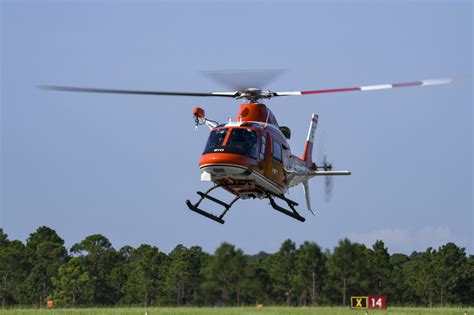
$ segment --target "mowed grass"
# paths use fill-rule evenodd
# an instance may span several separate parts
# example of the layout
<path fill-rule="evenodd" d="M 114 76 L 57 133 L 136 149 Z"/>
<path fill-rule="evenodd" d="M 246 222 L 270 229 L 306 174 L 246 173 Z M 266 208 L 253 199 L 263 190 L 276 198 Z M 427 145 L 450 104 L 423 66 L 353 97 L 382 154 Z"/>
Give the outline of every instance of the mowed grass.
<path fill-rule="evenodd" d="M 71 309 L 55 309 L 51 310 L 43 309 L 24 309 L 0 310 L 0 314 L 11 315 L 101 315 L 110 315 L 114 314 L 121 315 L 202 315 L 208 314 L 213 315 L 235 315 L 239 314 L 252 315 L 345 315 L 366 315 L 366 310 L 359 310 L 337 307 L 309 307 L 305 308 L 275 307 L 263 307 L 258 309 L 254 307 L 204 308 L 186 308 L 181 308 L 93 308 Z M 474 315 L 474 309 L 458 308 L 389 308 L 386 310 L 367 310 L 369 315 L 375 314 L 380 315 L 463 315 L 467 311 L 467 315 Z"/>

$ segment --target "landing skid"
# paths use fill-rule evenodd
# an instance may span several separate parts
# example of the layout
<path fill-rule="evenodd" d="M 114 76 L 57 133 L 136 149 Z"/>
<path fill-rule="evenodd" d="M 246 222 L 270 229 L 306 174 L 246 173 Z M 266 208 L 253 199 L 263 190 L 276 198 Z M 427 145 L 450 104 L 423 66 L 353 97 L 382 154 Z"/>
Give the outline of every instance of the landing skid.
<path fill-rule="evenodd" d="M 267 196 L 270 202 L 270 205 L 276 210 L 297 220 L 301 222 L 305 222 L 305 218 L 300 215 L 295 209 L 294 206 L 298 206 L 298 203 L 285 197 L 283 196 L 285 195 L 278 195 L 267 192 Z M 274 198 L 277 198 L 285 201 L 288 205 L 291 210 L 291 211 L 280 206 L 275 202 Z"/>
<path fill-rule="evenodd" d="M 240 196 L 237 196 L 229 203 L 224 202 L 208 194 L 212 191 L 223 186 L 221 185 L 215 185 L 205 192 L 198 191 L 197 194 L 201 197 L 194 205 L 190 200 L 186 200 L 186 204 L 189 209 L 199 214 L 219 223 L 224 224 L 225 222 L 223 218 L 233 205 L 236 201 L 240 199 Z M 285 197 L 284 195 L 278 195 L 270 192 L 266 192 L 266 195 L 270 202 L 270 205 L 276 210 L 301 222 L 305 222 L 305 218 L 298 213 L 294 207 L 299 205 L 298 203 Z M 224 210 L 220 215 L 216 215 L 205 210 L 199 208 L 199 206 L 204 199 L 207 199 L 225 208 Z M 284 208 L 280 206 L 275 202 L 275 198 L 283 200 L 287 203 L 290 210 Z"/>
<path fill-rule="evenodd" d="M 186 200 L 186 203 L 189 209 L 219 223 L 224 224 L 225 222 L 223 219 L 224 216 L 229 210 L 232 206 L 240 197 L 238 196 L 236 197 L 228 204 L 216 198 L 209 195 L 210 192 L 217 188 L 221 187 L 220 184 L 212 187 L 204 193 L 200 191 L 196 192 L 201 198 L 194 204 L 191 203 L 190 200 Z M 224 211 L 218 216 L 206 211 L 199 208 L 198 207 L 205 198 L 224 207 Z"/>

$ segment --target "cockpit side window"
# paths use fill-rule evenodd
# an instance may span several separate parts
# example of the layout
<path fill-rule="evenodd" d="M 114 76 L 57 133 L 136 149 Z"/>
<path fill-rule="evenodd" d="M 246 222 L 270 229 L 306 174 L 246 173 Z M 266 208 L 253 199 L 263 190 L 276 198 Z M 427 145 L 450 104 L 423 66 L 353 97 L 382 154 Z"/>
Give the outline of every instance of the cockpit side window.
<path fill-rule="evenodd" d="M 275 161 L 279 163 L 283 162 L 282 161 L 282 151 L 281 144 L 275 141 L 272 141 L 272 156 Z"/>
<path fill-rule="evenodd" d="M 232 151 L 236 150 L 236 153 L 248 156 L 256 159 L 258 152 L 258 137 L 255 131 L 251 129 L 237 128 L 233 128 L 229 137 L 226 144 L 226 149 L 227 147 Z"/>
<path fill-rule="evenodd" d="M 266 146 L 266 140 L 265 136 L 262 136 L 261 139 L 260 155 L 259 157 L 262 162 L 265 158 Z"/>

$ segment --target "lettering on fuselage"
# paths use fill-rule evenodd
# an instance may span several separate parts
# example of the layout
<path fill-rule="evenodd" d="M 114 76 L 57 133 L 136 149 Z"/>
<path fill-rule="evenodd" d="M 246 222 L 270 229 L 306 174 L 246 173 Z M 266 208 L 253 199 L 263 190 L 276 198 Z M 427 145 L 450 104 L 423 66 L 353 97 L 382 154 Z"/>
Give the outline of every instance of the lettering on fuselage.
<path fill-rule="evenodd" d="M 224 152 L 224 149 L 222 148 L 220 149 L 214 149 L 214 152 Z"/>

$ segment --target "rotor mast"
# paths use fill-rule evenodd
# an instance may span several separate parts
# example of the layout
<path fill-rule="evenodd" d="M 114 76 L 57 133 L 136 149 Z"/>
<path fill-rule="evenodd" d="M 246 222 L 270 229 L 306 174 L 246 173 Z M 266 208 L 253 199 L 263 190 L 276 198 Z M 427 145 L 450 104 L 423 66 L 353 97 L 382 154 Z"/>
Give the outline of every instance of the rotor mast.
<path fill-rule="evenodd" d="M 258 103 L 258 100 L 263 99 L 269 99 L 277 94 L 269 90 L 263 90 L 256 88 L 248 88 L 240 91 L 237 91 L 234 97 L 236 99 L 246 99 L 251 103 Z"/>

